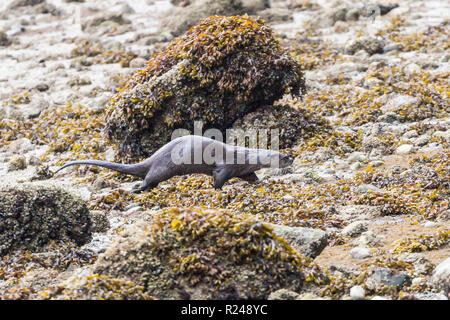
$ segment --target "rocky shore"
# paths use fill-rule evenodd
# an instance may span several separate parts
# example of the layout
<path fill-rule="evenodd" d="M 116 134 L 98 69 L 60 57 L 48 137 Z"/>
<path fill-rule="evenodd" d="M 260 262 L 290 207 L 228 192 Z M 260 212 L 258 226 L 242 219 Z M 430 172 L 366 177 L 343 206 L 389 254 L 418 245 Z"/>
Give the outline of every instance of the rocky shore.
<path fill-rule="evenodd" d="M 114 0 L 13 0 L 0 2 L 0 299 L 341 299 L 394 300 L 401 299 L 448 300 L 450 288 L 450 121 L 449 117 L 450 31 L 450 5 L 443 1 L 382 0 L 374 1 L 250 0 Z M 144 159 L 169 140 L 172 130 L 181 127 L 192 130 L 194 120 L 204 120 L 205 129 L 280 129 L 280 150 L 296 158 L 291 168 L 258 170 L 259 182 L 251 183 L 234 177 L 220 190 L 213 189 L 212 178 L 201 174 L 173 178 L 140 195 L 130 192 L 137 179 L 96 167 L 78 166 L 53 174 L 58 167 L 71 160 L 94 159 L 131 163 Z"/>

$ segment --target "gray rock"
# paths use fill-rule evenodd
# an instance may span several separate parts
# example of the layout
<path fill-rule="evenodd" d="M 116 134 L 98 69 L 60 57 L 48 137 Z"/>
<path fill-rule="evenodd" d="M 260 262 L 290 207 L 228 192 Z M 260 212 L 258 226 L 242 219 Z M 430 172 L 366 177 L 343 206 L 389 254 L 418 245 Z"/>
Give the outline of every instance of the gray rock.
<path fill-rule="evenodd" d="M 367 160 L 367 159 L 366 155 L 362 152 L 354 152 L 349 155 L 347 160 L 349 163 L 356 162 L 363 162 Z"/>
<path fill-rule="evenodd" d="M 437 138 L 441 138 L 450 143 L 450 129 L 449 129 L 445 131 L 437 131 L 433 133 L 433 136 Z"/>
<path fill-rule="evenodd" d="M 436 223 L 431 221 L 427 221 L 424 223 L 424 227 L 427 228 L 432 228 L 436 226 Z"/>
<path fill-rule="evenodd" d="M 280 289 L 269 294 L 268 299 L 269 300 L 294 300 L 298 299 L 299 295 L 298 293 L 285 289 Z"/>
<path fill-rule="evenodd" d="M 424 291 L 426 292 L 419 293 L 415 293 L 414 296 L 416 298 L 420 300 L 449 300 L 447 296 L 441 293 L 436 293 L 428 291 Z"/>
<path fill-rule="evenodd" d="M 424 134 L 414 140 L 414 145 L 420 147 L 421 147 L 427 144 L 430 140 L 430 136 L 428 134 Z"/>
<path fill-rule="evenodd" d="M 411 153 L 414 149 L 413 145 L 409 144 L 403 144 L 399 146 L 395 151 L 396 154 L 402 155 Z"/>
<path fill-rule="evenodd" d="M 366 282 L 367 287 L 371 289 L 378 288 L 381 284 L 386 285 L 390 288 L 396 288 L 399 290 L 405 286 L 411 285 L 411 279 L 407 274 L 401 273 L 395 274 L 392 270 L 384 268 L 376 268 L 373 273 Z"/>
<path fill-rule="evenodd" d="M 384 113 L 392 112 L 396 112 L 402 110 L 402 108 L 412 106 L 418 103 L 419 99 L 415 97 L 407 95 L 403 95 L 399 94 L 400 95 L 395 95 L 391 97 L 389 97 L 389 99 L 385 105 L 380 108 L 380 110 Z"/>
<path fill-rule="evenodd" d="M 432 283 L 439 289 L 444 290 L 446 294 L 448 294 L 450 289 L 450 257 L 449 257 L 438 265 L 436 267 L 431 278 Z"/>
<path fill-rule="evenodd" d="M 367 232 L 362 233 L 360 238 L 358 240 L 359 245 L 360 245 L 364 247 L 374 247 L 378 245 L 379 243 L 379 241 L 377 235 L 371 231 L 367 231 Z"/>
<path fill-rule="evenodd" d="M 370 192 L 379 193 L 383 191 L 379 188 L 373 185 L 369 184 L 365 184 L 358 186 L 357 191 L 359 193 L 365 193 Z"/>
<path fill-rule="evenodd" d="M 27 167 L 27 163 L 26 158 L 22 155 L 15 155 L 9 160 L 7 168 L 8 171 L 22 170 L 26 168 Z"/>
<path fill-rule="evenodd" d="M 344 49 L 345 53 L 348 54 L 352 55 L 356 53 L 356 52 L 360 50 L 364 50 L 370 55 L 372 55 L 376 53 L 383 53 L 384 42 L 383 41 L 376 38 L 370 37 L 361 37 L 351 41 L 347 43 Z"/>
<path fill-rule="evenodd" d="M 345 236 L 354 237 L 359 235 L 363 232 L 367 230 L 368 223 L 366 222 L 368 221 L 355 221 L 346 226 L 342 231 L 341 234 Z"/>
<path fill-rule="evenodd" d="M 406 65 L 403 70 L 407 75 L 414 75 L 418 74 L 422 71 L 421 68 L 421 67 L 414 63 L 409 63 L 411 64 Z"/>
<path fill-rule="evenodd" d="M 291 227 L 280 225 L 268 224 L 274 228 L 274 233 L 278 236 L 283 238 L 297 251 L 309 257 L 313 258 L 319 255 L 326 246 L 327 244 L 327 234 L 324 230 L 308 228 L 296 227 Z"/>
<path fill-rule="evenodd" d="M 341 206 L 336 209 L 336 217 L 348 221 L 354 221 L 364 219 L 368 219 L 377 217 L 381 215 L 380 208 L 375 206 L 363 205 L 348 205 L 346 206 Z"/>
<path fill-rule="evenodd" d="M 130 68 L 141 68 L 145 66 L 146 64 L 146 60 L 142 58 L 138 57 L 130 61 L 130 65 L 129 63 Z"/>
<path fill-rule="evenodd" d="M 371 249 L 362 247 L 355 247 L 357 248 L 353 248 L 350 252 L 350 257 L 356 259 L 364 259 L 372 256 L 373 255 L 373 251 Z"/>
<path fill-rule="evenodd" d="M 13 153 L 24 154 L 31 150 L 36 146 L 32 144 L 32 143 L 30 139 L 26 138 L 20 138 L 10 143 L 5 149 L 8 151 Z"/>

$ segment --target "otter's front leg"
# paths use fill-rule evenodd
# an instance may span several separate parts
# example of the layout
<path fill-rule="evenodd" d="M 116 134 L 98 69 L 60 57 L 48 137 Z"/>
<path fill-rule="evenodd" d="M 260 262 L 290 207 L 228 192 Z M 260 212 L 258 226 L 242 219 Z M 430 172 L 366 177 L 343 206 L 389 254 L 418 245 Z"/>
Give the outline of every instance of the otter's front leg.
<path fill-rule="evenodd" d="M 215 189 L 221 189 L 222 187 L 225 183 L 227 181 L 231 178 L 229 171 L 222 167 L 223 168 L 220 168 L 213 170 L 214 186 Z"/>

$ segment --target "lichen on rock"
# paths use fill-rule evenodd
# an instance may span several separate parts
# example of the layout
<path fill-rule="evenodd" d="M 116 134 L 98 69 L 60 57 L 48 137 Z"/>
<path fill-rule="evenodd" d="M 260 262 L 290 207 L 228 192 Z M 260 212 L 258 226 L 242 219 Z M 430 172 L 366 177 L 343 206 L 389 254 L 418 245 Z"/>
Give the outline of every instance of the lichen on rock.
<path fill-rule="evenodd" d="M 204 129 L 213 128 L 224 130 L 232 125 L 234 121 L 261 106 L 270 105 L 286 93 L 301 95 L 305 90 L 304 78 L 298 62 L 290 57 L 275 38 L 271 29 L 261 20 L 244 15 L 228 17 L 216 16 L 209 17 L 190 29 L 183 37 L 173 40 L 164 52 L 155 55 L 149 60 L 145 69 L 139 70 L 117 94 L 113 99 L 107 111 L 107 119 L 106 132 L 110 140 L 118 146 L 118 157 L 134 160 L 148 156 L 169 141 L 173 130 L 179 128 L 193 130 L 195 120 L 203 121 Z"/>
<path fill-rule="evenodd" d="M 99 258 L 94 267 L 95 273 L 129 280 L 145 287 L 147 293 L 156 297 L 166 299 L 232 299 L 267 298 L 270 293 L 278 289 L 285 288 L 298 292 L 304 288 L 328 282 L 327 274 L 310 260 L 295 251 L 267 225 L 245 216 L 240 216 L 224 210 L 215 210 L 167 208 L 154 215 L 152 222 L 138 222 L 122 233 L 116 242 Z"/>
<path fill-rule="evenodd" d="M 0 257 L 13 250 L 19 249 L 36 250 L 53 240 L 59 240 L 67 242 L 73 242 L 78 245 L 86 244 L 91 238 L 91 222 L 88 209 L 85 202 L 79 198 L 61 189 L 49 187 L 6 187 L 0 190 Z"/>

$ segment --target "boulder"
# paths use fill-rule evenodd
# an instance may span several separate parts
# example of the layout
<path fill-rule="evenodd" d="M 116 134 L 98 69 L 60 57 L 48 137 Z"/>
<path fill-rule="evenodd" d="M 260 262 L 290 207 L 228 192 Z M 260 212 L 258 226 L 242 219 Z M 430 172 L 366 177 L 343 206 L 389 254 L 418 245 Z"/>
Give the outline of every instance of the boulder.
<path fill-rule="evenodd" d="M 224 131 L 238 119 L 264 105 L 270 105 L 288 91 L 295 95 L 301 95 L 305 90 L 304 79 L 298 62 L 291 58 L 274 37 L 273 32 L 263 21 L 246 16 L 221 17 L 217 16 L 209 17 L 193 28 L 183 37 L 173 40 L 166 50 L 153 56 L 146 66 L 133 75 L 126 85 L 112 100 L 107 110 L 106 132 L 109 139 L 118 146 L 118 157 L 131 161 L 147 157 L 170 140 L 173 130 L 182 128 L 192 131 L 194 127 L 194 121 L 202 121 L 203 129 L 214 128 Z"/>
<path fill-rule="evenodd" d="M 27 186 L 23 187 L 6 187 L 0 190 L 0 257 L 15 249 L 37 250 L 52 240 L 71 242 L 80 245 L 87 243 L 91 238 L 91 221 L 86 203 L 79 198 L 61 189 L 41 186 Z"/>
<path fill-rule="evenodd" d="M 249 217 L 236 215 L 229 211 L 191 208 L 186 209 L 168 208 L 154 214 L 150 222 L 140 221 L 131 226 L 119 235 L 118 239 L 100 256 L 94 266 L 94 272 L 101 275 L 133 281 L 136 285 L 145 287 L 147 294 L 164 299 L 266 299 L 270 293 L 281 289 L 285 289 L 297 292 L 303 288 L 308 288 L 328 281 L 326 274 L 308 259 L 296 252 L 268 226 Z"/>

